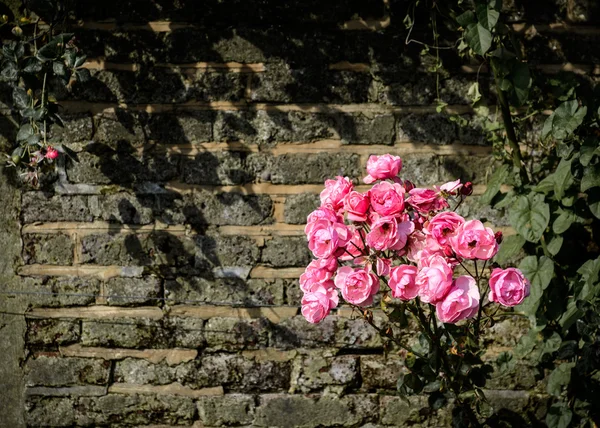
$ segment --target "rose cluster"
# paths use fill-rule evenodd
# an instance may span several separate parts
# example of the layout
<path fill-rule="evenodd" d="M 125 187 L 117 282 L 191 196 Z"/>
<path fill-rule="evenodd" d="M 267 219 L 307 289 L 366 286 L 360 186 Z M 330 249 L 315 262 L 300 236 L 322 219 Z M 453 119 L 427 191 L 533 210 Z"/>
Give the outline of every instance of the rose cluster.
<path fill-rule="evenodd" d="M 325 189 L 320 193 L 321 206 L 308 216 L 305 230 L 309 247 L 316 259 L 310 263 L 300 278 L 300 285 L 303 292 L 302 313 L 309 322 L 319 323 L 339 304 L 339 292 L 346 302 L 361 307 L 369 306 L 382 284 L 388 286 L 392 297 L 407 301 L 418 297 L 420 301 L 434 305 L 438 319 L 445 323 L 453 323 L 475 316 L 483 299 L 476 279 L 469 275 L 455 276 L 456 267 L 468 260 L 489 260 L 497 253 L 502 234 L 496 234 L 478 220 L 467 220 L 450 210 L 449 200 L 458 200 L 457 204 L 473 192 L 471 183 L 462 183 L 458 180 L 428 189 L 415 187 L 410 181 L 400 179 L 398 175 L 402 169 L 402 161 L 400 157 L 387 154 L 368 158 L 365 183 L 374 185 L 366 192 L 357 192 L 348 176 L 325 181 Z M 492 271 L 489 281 L 489 300 L 507 306 L 517 306 L 529 293 L 529 283 L 520 271 L 514 268 L 498 269 Z"/>

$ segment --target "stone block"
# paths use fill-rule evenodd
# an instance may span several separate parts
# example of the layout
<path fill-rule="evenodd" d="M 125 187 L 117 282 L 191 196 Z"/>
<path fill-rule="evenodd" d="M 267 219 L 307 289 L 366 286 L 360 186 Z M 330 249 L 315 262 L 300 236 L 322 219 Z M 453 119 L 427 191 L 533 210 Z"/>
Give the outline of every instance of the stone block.
<path fill-rule="evenodd" d="M 142 384 L 164 385 L 176 382 L 183 384 L 189 383 L 189 379 L 196 379 L 195 373 L 199 370 L 200 365 L 197 360 L 184 363 L 174 366 L 169 366 L 163 362 L 154 364 L 145 360 L 130 358 L 126 358 L 115 363 L 114 376 L 114 381 L 119 383 Z"/>
<path fill-rule="evenodd" d="M 382 340 L 377 331 L 364 320 L 361 318 L 352 319 L 346 318 L 339 318 L 336 328 L 335 342 L 336 346 L 358 349 L 365 348 L 378 348 L 382 347 Z"/>
<path fill-rule="evenodd" d="M 124 306 L 146 304 L 155 305 L 161 302 L 159 299 L 162 295 L 161 282 L 159 278 L 151 276 L 140 278 L 112 278 L 106 281 L 104 285 L 105 294 L 108 295 L 107 301 L 109 305 Z"/>
<path fill-rule="evenodd" d="M 359 374 L 360 366 L 358 357 L 354 356 L 344 356 L 334 357 L 322 352 L 318 352 L 303 356 L 299 356 L 294 360 L 295 374 L 293 385 L 297 391 L 306 393 L 311 391 L 320 390 L 326 387 L 342 387 L 344 390 L 356 388 L 359 382 Z"/>
<path fill-rule="evenodd" d="M 143 126 L 143 119 L 141 115 L 121 108 L 117 108 L 114 114 L 104 114 L 96 118 L 96 131 L 94 134 L 94 141 L 100 143 L 107 145 L 112 148 L 116 149 L 124 144 L 129 146 L 138 147 L 142 146 L 146 141 Z"/>
<path fill-rule="evenodd" d="M 282 155 L 274 158 L 271 165 L 265 165 L 268 169 L 262 172 L 260 176 L 268 176 L 273 184 L 321 184 L 327 179 L 333 178 L 339 175 L 343 176 L 356 177 L 360 176 L 363 172 L 360 163 L 360 159 L 358 155 L 346 153 L 317 153 L 315 154 L 306 154 Z"/>
<path fill-rule="evenodd" d="M 75 405 L 74 400 L 70 398 L 54 397 L 30 397 L 27 401 L 24 414 L 26 426 L 47 427 L 65 427 L 72 426 L 75 422 Z"/>
<path fill-rule="evenodd" d="M 153 222 L 159 210 L 156 198 L 152 195 L 136 195 L 128 193 L 117 193 L 108 195 L 92 196 L 90 199 L 90 206 L 94 200 L 93 214 L 97 217 L 106 221 L 127 224 L 147 224 Z"/>
<path fill-rule="evenodd" d="M 391 114 L 379 114 L 369 115 L 361 114 L 359 115 L 339 115 L 339 133 L 344 144 L 369 144 L 390 145 L 394 143 L 396 135 L 395 122 L 395 117 Z"/>
<path fill-rule="evenodd" d="M 67 144 L 88 141 L 92 138 L 93 132 L 93 122 L 92 117 L 88 114 L 73 114 L 71 115 L 61 115 L 65 126 L 62 127 L 54 125 L 51 129 L 50 141 L 53 142 Z"/>
<path fill-rule="evenodd" d="M 431 186 L 440 182 L 439 167 L 439 156 L 430 154 L 419 155 L 411 154 L 402 158 L 403 166 L 399 175 L 403 179 L 411 181 L 418 187 L 426 187 Z"/>
<path fill-rule="evenodd" d="M 335 345 L 335 326 L 338 318 L 334 316 L 330 316 L 318 324 L 313 324 L 309 323 L 301 316 L 298 316 L 286 319 L 272 327 L 272 333 L 270 343 L 273 347 L 285 349 L 293 349 L 301 347 L 310 348 L 316 348 L 329 347 Z"/>
<path fill-rule="evenodd" d="M 44 264 L 67 265 L 71 265 L 73 261 L 73 243 L 69 235 L 62 234 L 47 235 L 27 234 L 23 235 L 23 259 L 26 264 Z"/>
<path fill-rule="evenodd" d="M 487 171 L 493 163 L 492 156 L 473 156 L 466 155 L 462 156 L 440 156 L 440 181 L 444 182 L 453 181 L 460 178 L 462 183 L 469 181 L 475 184 L 484 184 Z"/>
<path fill-rule="evenodd" d="M 206 191 L 199 191 L 187 197 L 183 209 L 183 213 L 189 223 L 193 225 L 238 225 L 242 226 L 255 225 L 265 223 L 269 220 L 272 213 L 272 201 L 268 195 L 244 195 L 237 193 L 224 193 L 215 195 Z"/>
<path fill-rule="evenodd" d="M 200 397 L 197 403 L 198 412 L 200 421 L 206 426 L 223 426 L 249 424 L 253 421 L 255 405 L 255 400 L 253 396 L 244 394 L 228 394 L 221 397 Z"/>
<path fill-rule="evenodd" d="M 201 348 L 206 346 L 206 339 L 204 331 L 204 327 L 205 323 L 203 319 L 174 317 L 165 319 L 165 328 L 168 335 L 164 340 L 171 346 L 185 348 Z"/>
<path fill-rule="evenodd" d="M 100 281 L 92 278 L 62 277 L 29 277 L 21 279 L 23 285 L 22 288 L 37 294 L 28 295 L 28 303 L 34 307 L 51 307 L 82 306 L 94 304 L 96 295 L 100 294 Z"/>
<path fill-rule="evenodd" d="M 227 318 L 216 317 L 208 320 L 205 326 L 205 334 L 208 347 L 218 350 L 227 350 L 254 349 L 267 346 L 269 338 L 269 334 L 271 325 L 268 320 L 262 319 L 249 319 Z"/>
<path fill-rule="evenodd" d="M 172 331 L 164 326 L 162 322 L 143 318 L 118 318 L 120 319 L 98 320 L 83 320 L 81 330 L 81 345 L 88 346 L 120 347 L 127 348 L 162 348 L 173 346 L 174 339 L 172 336 Z"/>
<path fill-rule="evenodd" d="M 312 260 L 312 255 L 307 246 L 306 238 L 302 237 L 274 237 L 266 242 L 262 251 L 261 262 L 276 267 L 286 267 L 290 266 L 303 267 L 307 266 Z"/>
<path fill-rule="evenodd" d="M 390 356 L 386 357 L 379 355 L 362 355 L 360 358 L 360 369 L 362 381 L 361 389 L 368 391 L 376 391 L 380 389 L 397 390 L 397 381 L 401 374 L 406 372 L 403 362 L 400 358 L 394 358 Z"/>
<path fill-rule="evenodd" d="M 27 323 L 26 343 L 29 345 L 64 345 L 76 342 L 80 339 L 80 325 L 79 321 L 48 319 L 42 319 L 28 318 Z"/>
<path fill-rule="evenodd" d="M 495 227 L 503 227 L 510 226 L 510 222 L 508 216 L 508 210 L 502 209 L 497 209 L 492 207 L 488 204 L 481 204 L 479 201 L 480 196 L 471 196 L 466 198 L 456 211 L 460 215 L 468 219 L 479 219 L 484 222 L 490 222 Z"/>
<path fill-rule="evenodd" d="M 192 157 L 185 157 L 181 159 L 182 167 L 183 179 L 185 183 L 194 184 L 221 185 L 230 185 L 243 184 L 252 181 L 254 177 L 245 169 L 245 154 L 241 152 L 204 152 Z"/>
<path fill-rule="evenodd" d="M 320 200 L 319 195 L 310 193 L 299 193 L 301 194 L 291 195 L 286 198 L 284 206 L 284 222 L 291 224 L 305 224 L 309 214 L 320 206 Z"/>
<path fill-rule="evenodd" d="M 109 394 L 102 397 L 81 397 L 76 408 L 76 416 L 78 424 L 84 426 L 134 426 L 155 424 L 178 425 L 191 425 L 197 409 L 192 398 L 169 395 L 161 395 L 157 396 L 137 394 L 133 395 L 117 394 Z"/>
<path fill-rule="evenodd" d="M 409 403 L 406 403 L 402 398 L 395 396 L 383 396 L 380 398 L 381 416 L 380 422 L 384 425 L 399 426 L 407 426 L 440 427 L 445 427 L 452 426 L 452 417 L 449 408 L 443 408 L 437 411 L 431 410 L 427 402 L 427 397 L 415 396 L 408 397 Z"/>
<path fill-rule="evenodd" d="M 55 196 L 50 193 L 40 192 L 26 192 L 22 195 L 21 218 L 24 223 L 32 223 L 38 221 L 46 222 L 69 221 L 92 221 L 92 217 L 90 213 L 86 196 Z"/>
<path fill-rule="evenodd" d="M 213 234 L 215 235 L 207 235 L 197 236 L 196 241 L 198 249 L 196 260 L 196 267 L 202 269 L 210 269 L 220 267 L 229 267 L 242 266 L 253 267 L 259 259 L 260 252 L 255 240 L 245 236 L 224 236 Z"/>
<path fill-rule="evenodd" d="M 34 359 L 29 359 L 25 365 L 26 383 L 27 386 L 63 386 L 81 384 L 104 385 L 108 383 L 110 367 L 110 362 L 104 360 L 84 358 L 57 358 L 40 356 Z"/>
<path fill-rule="evenodd" d="M 430 144 L 450 144 L 458 140 L 457 126 L 451 121 L 449 117 L 441 114 L 428 114 L 424 115 L 411 113 L 407 115 L 398 117 L 397 126 L 397 138 L 402 141 L 419 142 Z"/>
<path fill-rule="evenodd" d="M 305 428 L 314 428 L 324 426 L 354 426 L 375 421 L 378 415 L 378 400 L 376 396 L 370 395 L 348 395 L 341 398 L 335 397 L 315 397 L 298 395 L 276 394 L 269 394 L 260 396 L 260 405 L 256 408 L 255 426 L 293 426 Z"/>
<path fill-rule="evenodd" d="M 145 131 L 149 140 L 164 144 L 180 144 L 206 142 L 213 141 L 213 123 L 215 120 L 215 113 L 211 111 L 184 111 L 175 114 L 162 113 L 149 116 L 145 124 Z"/>

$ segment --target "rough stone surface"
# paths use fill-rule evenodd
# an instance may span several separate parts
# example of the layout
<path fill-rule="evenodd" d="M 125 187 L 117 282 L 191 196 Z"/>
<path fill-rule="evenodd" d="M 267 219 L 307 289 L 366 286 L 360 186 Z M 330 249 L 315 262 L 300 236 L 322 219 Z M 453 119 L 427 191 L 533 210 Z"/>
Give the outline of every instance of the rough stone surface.
<path fill-rule="evenodd" d="M 319 195 L 308 193 L 303 193 L 295 195 L 291 195 L 286 198 L 284 208 L 284 219 L 286 223 L 293 224 L 305 224 L 308 215 L 317 208 L 319 207 L 320 203 Z"/>
<path fill-rule="evenodd" d="M 267 242 L 262 252 L 261 261 L 272 266 L 277 267 L 295 266 L 304 267 L 308 265 L 312 259 L 312 255 L 307 246 L 306 239 L 302 237 L 298 238 L 282 237 L 275 237 Z"/>
<path fill-rule="evenodd" d="M 272 201 L 268 195 L 244 195 L 236 193 L 225 193 L 214 195 L 205 191 L 201 191 L 192 195 L 183 209 L 183 211 L 189 223 L 203 225 L 207 224 L 218 225 L 238 225 L 242 226 L 251 225 L 255 225 L 267 222 L 271 214 L 272 208 Z"/>
<path fill-rule="evenodd" d="M 75 419 L 75 411 L 74 402 L 71 398 L 48 397 L 38 397 L 31 399 L 27 402 L 25 410 L 25 418 L 28 426 L 40 426 L 63 427 L 73 426 Z"/>
<path fill-rule="evenodd" d="M 23 236 L 23 260 L 28 264 L 45 264 L 68 265 L 72 264 L 73 260 L 73 249 L 74 245 L 70 237 L 66 234 L 46 235 L 38 235 L 28 234 Z"/>
<path fill-rule="evenodd" d="M 347 390 L 357 386 L 359 382 L 358 378 L 360 369 L 359 359 L 355 356 L 344 356 L 336 357 L 318 352 L 304 357 L 297 358 L 294 363 L 297 374 L 294 385 L 299 392 L 308 392 L 322 389 L 326 387 L 333 387 L 340 386 Z"/>
<path fill-rule="evenodd" d="M 251 424 L 253 420 L 255 405 L 255 400 L 253 396 L 241 394 L 228 394 L 227 396 L 219 397 L 201 397 L 197 403 L 199 417 L 203 424 L 207 426 L 213 426 Z"/>
<path fill-rule="evenodd" d="M 110 362 L 101 360 L 77 358 L 64 358 L 38 357 L 27 362 L 25 367 L 26 379 L 26 384 L 30 386 L 42 385 L 45 386 L 62 386 L 80 384 L 88 384 L 103 385 L 108 382 Z"/>
<path fill-rule="evenodd" d="M 24 288 L 32 293 L 37 293 L 28 296 L 29 303 L 34 307 L 42 307 L 81 306 L 89 305 L 95 303 L 95 296 L 100 294 L 100 281 L 92 278 L 83 278 L 69 277 L 55 278 L 44 276 L 46 277 L 24 278 L 21 279 Z"/>
<path fill-rule="evenodd" d="M 342 142 L 346 144 L 373 144 L 390 145 L 394 143 L 396 134 L 396 121 L 394 116 L 390 114 L 377 114 L 372 116 L 358 115 L 341 115 L 339 118 L 340 122 L 339 126 Z"/>
<path fill-rule="evenodd" d="M 261 319 L 242 320 L 235 318 L 210 318 L 205 325 L 205 330 L 207 345 L 212 348 L 222 350 L 229 350 L 252 349 L 267 346 L 269 338 L 270 324 L 267 320 Z"/>
<path fill-rule="evenodd" d="M 360 358 L 360 369 L 362 380 L 362 389 L 368 391 L 375 391 L 380 389 L 397 390 L 397 381 L 401 374 L 407 371 L 401 359 L 376 355 L 362 355 Z"/>
<path fill-rule="evenodd" d="M 182 167 L 183 181 L 187 183 L 194 184 L 223 185 L 231 185 L 242 184 L 251 181 L 255 177 L 252 177 L 245 167 L 245 154 L 241 152 L 223 152 L 215 153 L 205 152 L 192 157 L 186 157 L 182 159 Z"/>
<path fill-rule="evenodd" d="M 44 221 L 48 222 L 59 221 L 91 221 L 92 217 L 88 205 L 86 196 L 53 196 L 52 194 L 41 192 L 27 192 L 22 194 L 22 207 L 21 215 L 23 223 L 32 223 L 38 221 Z"/>
<path fill-rule="evenodd" d="M 436 412 L 431 410 L 427 404 L 427 399 L 423 397 L 409 397 L 409 404 L 399 397 L 388 396 L 384 396 L 380 398 L 381 414 L 381 422 L 383 425 L 402 426 L 407 426 L 414 425 L 428 427 L 434 427 L 451 426 L 451 415 L 449 410 L 444 408 Z"/>
<path fill-rule="evenodd" d="M 362 173 L 359 156 L 353 154 L 341 153 L 332 154 L 328 153 L 319 153 L 306 155 L 302 154 L 294 155 L 282 155 L 274 158 L 262 175 L 270 177 L 271 182 L 275 184 L 298 184 L 309 183 L 322 184 L 325 179 L 333 178 L 339 175 L 353 177 L 359 177 Z"/>
<path fill-rule="evenodd" d="M 161 301 L 157 299 L 162 296 L 161 289 L 161 281 L 156 277 L 149 276 L 142 278 L 112 278 L 106 281 L 104 285 L 105 294 L 108 296 L 107 299 L 109 305 L 125 306 L 138 304 L 145 304 L 156 305 Z"/>
<path fill-rule="evenodd" d="M 31 318 L 27 320 L 27 331 L 26 340 L 29 345 L 63 345 L 76 342 L 80 339 L 80 325 L 79 321 L 48 319 L 41 319 Z"/>

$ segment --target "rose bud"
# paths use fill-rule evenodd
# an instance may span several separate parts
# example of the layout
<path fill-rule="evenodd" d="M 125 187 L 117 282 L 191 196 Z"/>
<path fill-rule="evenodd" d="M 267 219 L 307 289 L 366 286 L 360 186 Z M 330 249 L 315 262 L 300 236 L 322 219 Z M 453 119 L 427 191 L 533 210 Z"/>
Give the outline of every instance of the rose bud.
<path fill-rule="evenodd" d="M 473 187 L 472 182 L 466 182 L 460 190 L 460 193 L 464 196 L 470 196 L 473 192 Z"/>
<path fill-rule="evenodd" d="M 45 157 L 50 160 L 54 160 L 55 159 L 59 156 L 59 152 L 54 148 L 50 146 L 49 146 L 46 151 Z"/>
<path fill-rule="evenodd" d="M 500 244 L 502 243 L 503 239 L 503 233 L 501 231 L 497 231 L 494 236 L 497 243 Z"/>

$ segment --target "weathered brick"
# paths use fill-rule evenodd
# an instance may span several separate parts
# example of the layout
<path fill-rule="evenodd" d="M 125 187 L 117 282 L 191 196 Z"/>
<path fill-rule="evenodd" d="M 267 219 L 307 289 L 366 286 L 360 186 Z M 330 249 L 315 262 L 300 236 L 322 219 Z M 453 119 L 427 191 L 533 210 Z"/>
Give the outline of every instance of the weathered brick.
<path fill-rule="evenodd" d="M 440 156 L 440 181 L 444 182 L 453 181 L 460 178 L 462 183 L 469 181 L 475 184 L 484 184 L 486 173 L 493 161 L 492 156 Z"/>
<path fill-rule="evenodd" d="M 69 265 L 73 263 L 73 243 L 70 237 L 66 234 L 46 235 L 27 234 L 23 236 L 23 259 L 26 264 L 46 264 Z"/>
<path fill-rule="evenodd" d="M 103 220 L 111 222 L 127 224 L 147 224 L 152 222 L 156 214 L 159 210 L 157 200 L 153 195 L 135 195 L 127 193 L 118 193 L 108 195 L 94 196 L 90 197 L 90 204 L 93 208 L 92 211 L 95 216 Z"/>
<path fill-rule="evenodd" d="M 302 193 L 295 195 L 291 195 L 286 198 L 284 206 L 284 222 L 292 224 L 305 224 L 308 215 L 317 208 L 319 207 L 320 203 L 319 195 L 308 193 Z"/>
<path fill-rule="evenodd" d="M 325 388 L 326 387 L 340 387 L 344 389 L 350 389 L 358 386 L 359 367 L 359 359 L 355 356 L 346 356 L 334 357 L 329 354 L 323 355 L 322 350 L 305 356 L 297 357 L 294 362 L 296 376 L 292 385 L 302 392 L 308 392 Z"/>
<path fill-rule="evenodd" d="M 115 362 L 114 377 L 115 382 L 138 384 L 147 384 L 162 385 L 177 382 L 183 384 L 187 384 L 190 377 L 194 378 L 194 375 L 198 370 L 200 366 L 198 361 L 193 361 L 173 366 L 162 363 L 154 364 L 145 360 L 130 358 L 125 358 L 124 360 Z"/>
<path fill-rule="evenodd" d="M 368 391 L 375 391 L 379 389 L 397 390 L 397 382 L 400 375 L 406 371 L 403 361 L 399 358 L 387 357 L 376 355 L 364 355 L 360 357 L 360 369 L 362 381 L 361 389 Z"/>
<path fill-rule="evenodd" d="M 381 413 L 381 422 L 383 425 L 402 426 L 418 425 L 425 427 L 433 427 L 452 426 L 451 422 L 452 420 L 451 413 L 448 408 L 443 408 L 437 411 L 433 411 L 428 405 L 426 397 L 416 396 L 408 397 L 409 403 L 406 403 L 402 398 L 393 396 L 382 396 L 380 399 Z"/>
<path fill-rule="evenodd" d="M 183 212 L 186 217 L 188 222 L 193 225 L 202 225 L 206 224 L 217 225 L 254 225 L 264 223 L 270 218 L 272 211 L 272 201 L 268 195 L 244 195 L 237 193 L 224 193 L 215 195 L 205 191 L 200 191 L 186 198 L 185 206 L 183 208 Z"/>
<path fill-rule="evenodd" d="M 398 117 L 397 139 L 402 140 L 407 140 L 413 142 L 422 142 L 432 144 L 450 144 L 458 140 L 456 125 L 446 116 L 441 114 L 431 114 L 423 115 L 411 113 L 407 115 Z"/>
<path fill-rule="evenodd" d="M 300 184 L 311 183 L 322 184 L 325 179 L 332 178 L 339 175 L 354 177 L 358 177 L 362 173 L 362 169 L 360 165 L 360 159 L 358 155 L 345 153 L 318 153 L 316 154 L 307 154 L 283 155 L 275 157 L 263 163 L 264 170 L 259 174 L 264 178 L 270 178 L 270 181 L 275 184 Z"/>
<path fill-rule="evenodd" d="M 271 346 L 286 349 L 292 349 L 300 347 L 315 348 L 333 346 L 335 342 L 335 326 L 338 318 L 334 316 L 330 316 L 318 324 L 313 324 L 309 323 L 301 316 L 295 317 L 286 319 L 272 327 Z"/>
<path fill-rule="evenodd" d="M 208 347 L 215 349 L 222 350 L 254 349 L 268 345 L 269 335 L 271 325 L 266 319 L 249 319 L 227 318 L 218 317 L 209 319 L 206 323 L 205 328 L 205 334 Z"/>
<path fill-rule="evenodd" d="M 340 318 L 337 324 L 335 340 L 336 345 L 339 346 L 353 348 L 378 348 L 382 346 L 382 342 L 378 332 L 364 320 L 361 318 L 352 319 L 344 318 Z"/>
<path fill-rule="evenodd" d="M 268 394 L 260 396 L 260 404 L 256 411 L 256 417 L 254 422 L 255 426 L 294 426 L 310 428 L 322 426 L 357 426 L 362 423 L 375 421 L 378 415 L 378 398 L 373 395 L 347 395 L 342 398 L 332 397 L 314 397 L 298 395 L 274 394 Z"/>
<path fill-rule="evenodd" d="M 127 184 L 146 181 L 163 182 L 176 179 L 179 173 L 178 168 L 179 157 L 170 155 L 162 148 L 155 147 L 147 150 L 141 155 L 124 151 L 115 151 L 98 143 L 86 146 L 86 151 L 78 154 L 79 161 L 70 163 L 67 169 L 69 180 L 74 183 L 109 184 Z"/>
<path fill-rule="evenodd" d="M 205 152 L 195 156 L 194 158 L 186 157 L 181 160 L 183 177 L 184 182 L 192 184 L 227 185 L 243 184 L 252 181 L 254 177 L 245 169 L 245 154 L 240 152 Z"/>
<path fill-rule="evenodd" d="M 27 192 L 22 194 L 21 218 L 24 223 L 32 223 L 38 221 L 48 222 L 61 221 L 92 221 L 92 217 L 87 202 L 87 197 L 83 196 L 53 196 L 52 194 L 43 192 Z"/>
<path fill-rule="evenodd" d="M 221 397 L 200 397 L 197 404 L 200 421 L 207 426 L 238 425 L 243 424 L 251 424 L 254 416 L 255 402 L 254 397 L 250 395 L 240 394 L 228 394 Z"/>
<path fill-rule="evenodd" d="M 145 125 L 145 131 L 149 139 L 160 143 L 175 144 L 180 144 L 213 141 L 213 123 L 215 120 L 215 113 L 210 111 L 186 111 L 175 114 L 154 114 L 149 117 Z"/>
<path fill-rule="evenodd" d="M 295 305 L 300 306 L 302 298 L 304 293 L 301 289 L 299 283 L 299 279 L 291 279 L 284 282 L 285 287 L 286 303 L 289 305 Z"/>
<path fill-rule="evenodd" d="M 72 426 L 75 422 L 75 406 L 74 401 L 70 398 L 48 397 L 30 397 L 27 402 L 24 414 L 27 425 L 39 427 L 43 426 L 54 427 L 63 427 Z"/>
<path fill-rule="evenodd" d="M 131 112 L 125 109 L 117 108 L 114 114 L 103 114 L 96 119 L 96 131 L 94 135 L 94 141 L 105 144 L 114 149 L 124 145 L 139 147 L 146 142 L 142 119 L 139 114 Z"/>
<path fill-rule="evenodd" d="M 305 238 L 297 237 L 274 237 L 266 242 L 265 246 L 262 251 L 261 262 L 277 267 L 296 266 L 303 267 L 308 265 L 312 259 L 312 255 L 308 248 L 307 243 Z"/>
<path fill-rule="evenodd" d="M 279 279 L 268 280 L 256 279 L 245 280 L 241 278 L 221 278 L 213 279 L 194 276 L 186 278 L 179 277 L 174 280 L 170 280 L 165 283 L 165 292 L 169 300 L 175 302 L 183 302 L 187 304 L 204 303 L 221 303 L 255 305 L 275 304 L 279 305 L 284 303 L 285 285 L 285 280 Z"/>
<path fill-rule="evenodd" d="M 456 212 L 467 219 L 478 219 L 485 222 L 490 222 L 495 227 L 502 227 L 509 226 L 510 222 L 508 216 L 508 211 L 504 209 L 496 209 L 487 204 L 482 204 L 479 202 L 480 196 L 470 196 L 464 200 L 464 201 L 458 208 Z"/>
<path fill-rule="evenodd" d="M 175 332 L 175 329 L 168 326 L 161 320 L 153 320 L 142 318 L 118 318 L 120 319 L 102 320 L 83 320 L 81 331 L 81 343 L 85 346 L 99 346 L 133 348 L 164 348 L 176 345 L 177 341 L 174 332 L 185 336 L 189 332 L 183 329 L 179 332 Z"/>
<path fill-rule="evenodd" d="M 37 358 L 28 360 L 25 366 L 26 380 L 26 384 L 29 386 L 41 385 L 46 386 L 62 386 L 80 384 L 86 384 L 103 385 L 107 384 L 109 375 L 110 363 L 103 360 L 84 358 L 57 358 L 41 356 Z"/>
<path fill-rule="evenodd" d="M 380 114 L 368 115 L 363 114 L 359 115 L 339 115 L 339 133 L 344 144 L 371 144 L 390 145 L 394 143 L 396 135 L 395 117 L 390 114 Z"/>
<path fill-rule="evenodd" d="M 62 277 L 57 278 L 45 276 L 44 277 L 26 278 L 21 278 L 23 288 L 33 293 L 39 293 L 28 296 L 28 302 L 34 307 L 44 306 L 46 307 L 79 306 L 89 305 L 95 303 L 95 296 L 100 293 L 100 281 L 92 278 Z"/>
<path fill-rule="evenodd" d="M 244 236 L 203 235 L 196 238 L 196 242 L 198 247 L 198 253 L 196 259 L 196 267 L 206 269 L 221 267 L 225 267 L 246 266 L 251 267 L 258 261 L 260 252 L 254 240 Z"/>
<path fill-rule="evenodd" d="M 162 295 L 161 288 L 161 282 L 159 278 L 151 276 L 140 278 L 112 278 L 106 281 L 104 285 L 105 294 L 109 296 L 107 299 L 109 305 L 120 305 L 151 304 L 155 305 L 161 302 L 159 299 Z"/>
<path fill-rule="evenodd" d="M 193 399 L 172 395 L 157 396 L 136 394 L 137 395 L 110 394 L 103 397 L 83 397 L 79 399 L 76 409 L 77 424 L 85 426 L 99 426 L 103 425 L 120 426 L 134 426 L 154 424 L 181 425 L 191 425 L 196 411 Z"/>
<path fill-rule="evenodd" d="M 403 166 L 399 175 L 403 179 L 411 180 L 417 187 L 426 187 L 440 182 L 439 167 L 439 156 L 430 154 L 420 155 L 411 154 L 402 158 Z"/>
<path fill-rule="evenodd" d="M 65 126 L 64 127 L 54 126 L 51 129 L 51 134 L 50 141 L 69 144 L 79 142 L 88 141 L 92 138 L 93 132 L 93 121 L 91 115 L 87 114 L 75 114 L 71 115 L 61 115 Z"/>
<path fill-rule="evenodd" d="M 63 345 L 79 341 L 80 336 L 80 325 L 79 321 L 67 321 L 52 319 L 39 319 L 31 318 L 27 320 L 27 326 L 26 343 L 29 345 Z"/>

